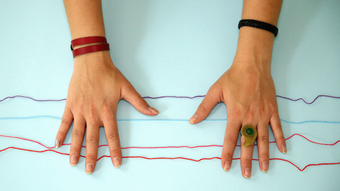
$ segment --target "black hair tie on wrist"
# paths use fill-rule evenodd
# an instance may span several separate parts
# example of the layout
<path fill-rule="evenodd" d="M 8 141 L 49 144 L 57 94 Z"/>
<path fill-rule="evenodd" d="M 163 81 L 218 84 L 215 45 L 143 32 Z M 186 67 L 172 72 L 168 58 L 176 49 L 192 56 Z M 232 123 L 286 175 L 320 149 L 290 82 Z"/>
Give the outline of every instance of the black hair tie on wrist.
<path fill-rule="evenodd" d="M 275 26 L 268 23 L 263 22 L 255 20 L 247 19 L 243 19 L 239 21 L 238 28 L 240 29 L 241 27 L 246 26 L 262 29 L 270 32 L 274 34 L 274 37 L 276 37 L 278 33 L 278 28 Z"/>

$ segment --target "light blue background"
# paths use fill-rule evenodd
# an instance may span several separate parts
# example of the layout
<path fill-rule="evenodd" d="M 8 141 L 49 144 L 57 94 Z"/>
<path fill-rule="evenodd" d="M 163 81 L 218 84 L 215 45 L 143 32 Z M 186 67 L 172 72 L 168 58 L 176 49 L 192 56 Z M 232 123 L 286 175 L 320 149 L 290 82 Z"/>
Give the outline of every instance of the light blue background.
<path fill-rule="evenodd" d="M 110 43 L 113 62 L 143 96 L 180 95 L 191 96 L 205 94 L 211 85 L 230 67 L 236 50 L 238 34 L 237 24 L 241 16 L 242 1 L 177 0 L 173 1 L 142 0 L 138 1 L 127 0 L 103 1 L 103 7 L 107 38 Z M 224 172 L 219 160 L 205 161 L 197 163 L 183 160 L 162 160 L 124 159 L 122 166 L 116 170 L 108 157 L 99 161 L 93 175 L 85 175 L 83 158 L 76 167 L 69 167 L 69 157 L 51 153 L 38 154 L 15 150 L 0 153 L 0 190 L 177 190 L 340 190 L 339 177 L 340 165 L 311 167 L 301 172 L 291 165 L 281 161 L 271 161 L 267 175 L 259 171 L 258 162 L 253 162 L 252 176 L 249 180 L 242 177 L 238 161 L 234 161 L 229 172 Z M 0 99 L 19 94 L 33 97 L 37 99 L 60 99 L 66 97 L 68 85 L 73 69 L 73 59 L 69 46 L 71 38 L 62 1 L 42 1 L 0 0 Z M 277 94 L 294 98 L 302 97 L 310 102 L 319 94 L 340 96 L 340 10 L 340 1 L 288 0 L 284 2 L 278 26 L 279 34 L 275 40 L 272 64 L 272 74 L 275 82 Z M 187 122 L 145 121 L 118 122 L 122 146 L 152 146 L 222 144 L 226 125 L 225 121 L 216 122 L 206 121 L 196 125 L 191 125 Z M 310 143 L 298 136 L 287 141 L 288 154 L 281 154 L 274 143 L 270 145 L 270 158 L 276 157 L 290 160 L 302 168 L 309 163 L 340 162 L 340 145 L 330 146 L 321 146 Z M 325 98 L 320 98 L 312 105 L 278 99 L 280 118 L 295 122 L 310 120 L 340 121 L 340 100 Z M 155 117 L 148 117 L 138 113 L 127 103 L 121 100 L 118 110 L 118 119 L 189 119 L 196 109 L 202 99 L 170 99 L 148 100 L 149 104 L 160 110 L 160 114 Z M 61 120 L 46 118 L 19 120 L 0 120 L 0 134 L 18 136 L 36 140 L 52 147 Z M 15 98 L 0 103 L 0 117 L 24 117 L 42 115 L 61 117 L 65 102 L 53 103 L 39 103 L 27 99 Z M 285 136 L 300 133 L 315 141 L 327 143 L 333 143 L 340 139 L 340 124 L 307 123 L 301 124 L 283 123 Z M 198 159 L 204 157 L 220 157 L 222 148 L 205 149 L 123 150 L 123 156 L 140 155 L 148 157 L 165 156 L 180 156 Z M 12 146 L 42 150 L 41 146 L 23 141 L 4 138 L 0 138 L 0 149 Z M 226 119 L 226 113 L 224 104 L 218 104 L 208 119 Z M 100 148 L 98 156 L 108 154 L 108 148 Z M 100 144 L 107 143 L 102 128 Z M 69 147 L 65 146 L 58 150 L 69 153 Z M 235 157 L 239 157 L 239 147 L 235 152 Z M 70 143 L 71 133 L 65 142 Z M 253 158 L 257 158 L 256 151 Z"/>

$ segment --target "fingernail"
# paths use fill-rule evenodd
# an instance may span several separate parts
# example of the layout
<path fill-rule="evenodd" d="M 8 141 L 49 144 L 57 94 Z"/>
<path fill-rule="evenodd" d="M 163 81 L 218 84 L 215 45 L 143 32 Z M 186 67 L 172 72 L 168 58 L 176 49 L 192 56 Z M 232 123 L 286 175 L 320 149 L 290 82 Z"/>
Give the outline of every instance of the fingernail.
<path fill-rule="evenodd" d="M 282 149 L 282 153 L 287 153 L 286 146 L 284 143 L 281 147 Z"/>
<path fill-rule="evenodd" d="M 262 167 L 261 171 L 265 173 L 267 173 L 269 164 L 268 163 L 267 161 L 263 161 L 262 163 Z"/>
<path fill-rule="evenodd" d="M 245 178 L 250 178 L 251 172 L 250 168 L 245 168 L 244 177 Z"/>
<path fill-rule="evenodd" d="M 77 158 L 76 155 L 72 155 L 70 161 L 70 165 L 72 166 L 76 166 L 77 162 Z"/>
<path fill-rule="evenodd" d="M 194 114 L 189 121 L 189 123 L 194 124 L 192 123 L 196 123 L 195 122 L 198 118 L 199 116 L 196 114 Z"/>
<path fill-rule="evenodd" d="M 152 107 L 147 108 L 152 112 L 152 113 L 157 115 L 159 112 L 159 111 Z"/>
<path fill-rule="evenodd" d="M 117 157 L 113 158 L 112 162 L 113 160 L 113 166 L 114 164 L 115 168 L 119 168 L 120 166 L 120 161 L 118 157 Z"/>
<path fill-rule="evenodd" d="M 231 169 L 230 168 L 231 165 L 229 161 L 226 161 L 223 169 L 227 172 Z"/>
<path fill-rule="evenodd" d="M 59 148 L 60 146 L 59 147 L 60 141 L 58 138 L 55 142 L 55 148 Z"/>
<path fill-rule="evenodd" d="M 85 170 L 86 174 L 91 174 L 93 171 L 93 165 L 91 163 L 87 163 L 86 166 Z"/>

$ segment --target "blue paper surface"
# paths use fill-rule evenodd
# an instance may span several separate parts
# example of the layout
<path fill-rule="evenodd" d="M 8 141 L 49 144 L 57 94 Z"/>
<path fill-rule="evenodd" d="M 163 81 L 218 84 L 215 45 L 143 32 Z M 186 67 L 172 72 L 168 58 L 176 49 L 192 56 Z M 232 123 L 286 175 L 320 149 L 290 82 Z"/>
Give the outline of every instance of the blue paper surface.
<path fill-rule="evenodd" d="M 242 1 L 208 1 L 200 0 L 168 1 L 146 0 L 110 1 L 103 1 L 104 19 L 113 62 L 142 96 L 160 96 L 164 95 L 183 96 L 204 95 L 212 84 L 230 67 L 236 51 L 238 34 L 237 24 L 241 17 Z M 8 150 L 0 153 L 0 190 L 197 190 L 340 190 L 339 177 L 340 165 L 307 167 L 302 173 L 289 163 L 281 161 L 271 161 L 268 173 L 261 173 L 257 162 L 253 161 L 252 176 L 249 180 L 242 177 L 239 161 L 234 161 L 229 172 L 224 172 L 218 159 L 198 162 L 182 160 L 162 160 L 124 159 L 120 169 L 114 168 L 109 158 L 103 158 L 97 164 L 95 172 L 91 175 L 85 175 L 85 160 L 81 158 L 77 167 L 69 167 L 69 157 L 50 152 L 34 153 L 16 150 Z M 0 13 L 0 88 L 0 99 L 16 95 L 30 96 L 36 99 L 66 99 L 68 84 L 73 70 L 73 59 L 69 46 L 71 38 L 62 1 L 9 1 L 1 0 Z M 340 96 L 340 19 L 340 1 L 295 1 L 284 1 L 278 26 L 279 33 L 275 40 L 272 62 L 272 74 L 278 95 L 296 99 L 301 97 L 310 102 L 318 95 Z M 128 102 L 120 101 L 117 114 L 122 147 L 135 146 L 222 145 L 226 123 L 226 106 L 218 103 L 205 122 L 192 126 L 188 121 L 203 98 L 187 99 L 164 98 L 156 100 L 147 99 L 148 103 L 161 112 L 153 118 L 139 114 Z M 38 141 L 48 146 L 53 145 L 66 102 L 38 102 L 22 98 L 14 98 L 0 102 L 0 134 L 22 137 Z M 278 97 L 279 111 L 285 137 L 299 133 L 314 141 L 325 143 L 333 143 L 340 139 L 340 100 L 322 97 L 309 106 L 301 101 L 293 102 Z M 329 163 L 340 162 L 340 145 L 326 146 L 313 144 L 300 137 L 293 137 L 287 141 L 287 154 L 280 153 L 275 144 L 270 144 L 270 158 L 283 158 L 291 161 L 301 168 L 310 163 Z M 123 149 L 123 156 L 168 157 L 180 156 L 196 159 L 207 157 L 220 157 L 222 148 L 192 148 L 147 150 L 133 149 Z M 44 150 L 40 145 L 20 140 L 0 137 L 0 149 L 13 146 L 36 150 Z M 98 157 L 110 154 L 106 146 L 99 149 Z M 100 128 L 100 144 L 106 144 L 104 129 Z M 69 146 L 64 146 L 57 151 L 69 153 Z M 69 132 L 65 143 L 70 143 L 72 137 Z M 239 158 L 240 149 L 236 148 L 234 155 Z M 256 146 L 253 157 L 258 159 Z M 275 139 L 270 131 L 270 141 Z"/>

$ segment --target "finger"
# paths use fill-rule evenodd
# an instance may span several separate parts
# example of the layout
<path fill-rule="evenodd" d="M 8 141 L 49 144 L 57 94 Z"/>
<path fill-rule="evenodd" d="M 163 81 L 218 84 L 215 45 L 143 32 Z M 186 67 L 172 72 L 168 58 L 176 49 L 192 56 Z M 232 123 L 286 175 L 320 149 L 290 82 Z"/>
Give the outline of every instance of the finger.
<path fill-rule="evenodd" d="M 70 150 L 70 165 L 73 166 L 77 165 L 77 163 L 78 163 L 83 141 L 85 129 L 85 122 L 84 118 L 80 117 L 76 117 L 74 123 L 72 135 L 71 145 Z"/>
<path fill-rule="evenodd" d="M 269 165 L 269 138 L 268 127 L 268 123 L 264 122 L 263 123 L 259 123 L 258 126 L 257 130 L 258 132 L 257 140 L 258 146 L 259 159 L 259 163 L 261 171 L 265 173 L 268 171 Z"/>
<path fill-rule="evenodd" d="M 142 97 L 134 88 L 131 84 L 122 92 L 122 95 L 123 99 L 127 101 L 136 109 L 141 113 L 147 115 L 156 115 L 160 112 L 154 108 L 149 106 L 149 105 Z"/>
<path fill-rule="evenodd" d="M 233 120 L 228 120 L 227 122 L 227 126 L 226 130 L 225 135 L 223 146 L 222 154 L 221 158 L 222 166 L 225 171 L 229 171 L 229 170 L 231 166 L 234 150 L 237 142 L 239 131 L 241 126 L 241 122 Z"/>
<path fill-rule="evenodd" d="M 273 114 L 270 119 L 270 125 L 274 135 L 278 149 L 283 153 L 286 153 L 287 151 L 286 147 L 286 143 L 282 129 L 281 122 L 278 114 L 277 112 Z"/>
<path fill-rule="evenodd" d="M 73 116 L 71 110 L 70 110 L 66 107 L 65 106 L 65 110 L 63 114 L 60 126 L 55 140 L 55 147 L 58 148 L 62 145 L 64 141 L 70 127 L 73 121 Z"/>
<path fill-rule="evenodd" d="M 87 125 L 86 136 L 86 152 L 85 171 L 88 175 L 89 174 L 93 173 L 97 160 L 98 147 L 99 139 L 99 126 L 90 123 Z"/>
<path fill-rule="evenodd" d="M 109 148 L 112 164 L 117 168 L 119 168 L 121 164 L 122 158 L 121 146 L 120 143 L 118 130 L 117 123 L 115 115 L 112 115 L 109 119 L 104 121 L 104 128 Z"/>
<path fill-rule="evenodd" d="M 250 178 L 251 174 L 252 162 L 252 157 L 253 153 L 254 143 L 247 147 L 243 146 L 243 144 L 245 140 L 243 136 L 241 136 L 241 168 L 242 174 L 244 178 Z"/>
<path fill-rule="evenodd" d="M 198 123 L 205 119 L 218 102 L 220 102 L 220 98 L 219 100 L 218 98 L 220 94 L 217 91 L 217 90 L 211 88 L 206 95 L 201 103 L 198 107 L 195 113 L 191 118 L 189 121 L 189 123 L 194 124 Z"/>

